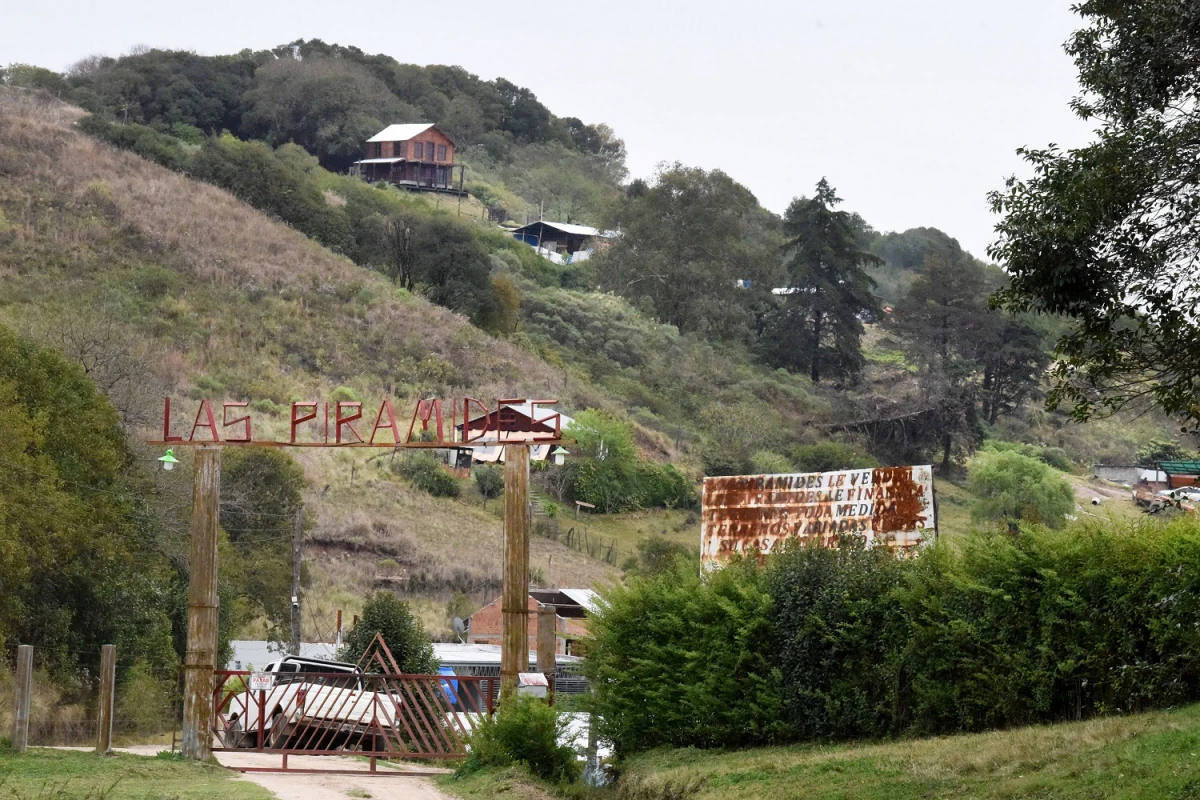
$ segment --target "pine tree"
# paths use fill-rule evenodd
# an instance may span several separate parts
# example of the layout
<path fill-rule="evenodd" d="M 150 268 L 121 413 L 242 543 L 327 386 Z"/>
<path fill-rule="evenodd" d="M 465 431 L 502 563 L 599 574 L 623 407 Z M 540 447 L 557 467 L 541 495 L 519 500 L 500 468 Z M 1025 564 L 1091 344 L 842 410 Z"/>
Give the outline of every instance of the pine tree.
<path fill-rule="evenodd" d="M 823 177 L 813 198 L 794 199 L 785 215 L 787 287 L 776 309 L 766 318 L 762 346 L 766 359 L 776 367 L 807 370 L 815 384 L 828 375 L 855 381 L 863 366 L 860 342 L 863 331 L 863 318 L 881 311 L 871 291 L 874 283 L 862 268 L 881 260 L 859 248 L 864 225 L 857 215 L 833 209 L 841 200 Z"/>

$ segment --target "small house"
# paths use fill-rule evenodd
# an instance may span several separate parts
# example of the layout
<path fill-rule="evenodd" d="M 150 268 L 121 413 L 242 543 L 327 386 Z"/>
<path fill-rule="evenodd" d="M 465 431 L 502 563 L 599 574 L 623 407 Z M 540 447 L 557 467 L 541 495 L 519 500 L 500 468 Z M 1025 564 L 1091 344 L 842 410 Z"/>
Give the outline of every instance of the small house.
<path fill-rule="evenodd" d="M 600 230 L 590 226 L 541 220 L 515 229 L 511 232 L 515 238 L 537 249 L 541 255 L 559 263 L 585 260 L 597 247 L 616 237 L 616 232 Z"/>
<path fill-rule="evenodd" d="M 503 461 L 503 443 L 510 442 L 528 441 L 532 438 L 544 439 L 561 433 L 575 420 L 567 415 L 545 406 L 535 405 L 529 400 L 517 403 L 502 403 L 495 409 L 456 426 L 456 435 L 459 441 L 467 440 L 481 444 L 495 442 L 495 445 L 460 449 L 457 458 L 457 466 L 469 466 L 471 461 L 492 462 Z M 548 444 L 530 446 L 530 460 L 540 461 L 552 456 L 555 446 Z"/>
<path fill-rule="evenodd" d="M 366 157 L 354 164 L 354 171 L 365 180 L 372 183 L 381 181 L 412 190 L 445 192 L 464 195 L 465 166 L 455 162 L 455 143 L 434 124 L 426 123 L 389 125 L 366 141 Z"/>

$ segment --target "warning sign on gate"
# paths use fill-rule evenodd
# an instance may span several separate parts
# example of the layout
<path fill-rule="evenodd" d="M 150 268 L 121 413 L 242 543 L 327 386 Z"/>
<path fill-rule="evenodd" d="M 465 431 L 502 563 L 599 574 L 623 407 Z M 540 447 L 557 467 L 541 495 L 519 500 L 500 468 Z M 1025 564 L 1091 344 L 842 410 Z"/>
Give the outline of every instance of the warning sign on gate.
<path fill-rule="evenodd" d="M 274 680 L 274 676 L 272 673 L 258 672 L 254 672 L 250 674 L 248 682 L 248 689 L 253 692 L 264 691 L 269 691 L 273 688 Z"/>

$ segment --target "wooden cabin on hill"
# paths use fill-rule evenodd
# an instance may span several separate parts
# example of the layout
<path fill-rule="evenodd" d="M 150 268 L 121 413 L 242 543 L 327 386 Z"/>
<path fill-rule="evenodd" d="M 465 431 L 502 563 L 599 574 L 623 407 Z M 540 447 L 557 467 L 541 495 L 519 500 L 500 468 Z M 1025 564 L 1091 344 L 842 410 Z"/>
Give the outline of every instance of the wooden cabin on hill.
<path fill-rule="evenodd" d="M 442 192 L 464 196 L 465 165 L 454 162 L 455 143 L 433 123 L 391 124 L 366 141 L 366 157 L 354 164 L 354 172 L 367 181 L 372 183 L 381 181 L 412 190 Z M 459 172 L 455 182 L 455 168 Z"/>

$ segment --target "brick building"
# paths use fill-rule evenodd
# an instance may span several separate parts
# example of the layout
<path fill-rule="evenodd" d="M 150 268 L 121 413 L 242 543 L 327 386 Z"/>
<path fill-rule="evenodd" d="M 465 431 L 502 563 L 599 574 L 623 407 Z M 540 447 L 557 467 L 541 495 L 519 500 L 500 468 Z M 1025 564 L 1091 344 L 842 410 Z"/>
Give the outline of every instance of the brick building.
<path fill-rule="evenodd" d="M 407 189 L 463 194 L 465 166 L 454 161 L 455 143 L 435 125 L 427 123 L 390 125 L 366 141 L 366 157 L 355 163 L 354 169 L 360 177 L 372 183 L 382 181 Z M 454 173 L 456 167 L 458 171 L 457 182 Z"/>
<path fill-rule="evenodd" d="M 580 655 L 578 641 L 587 636 L 586 617 L 596 606 L 596 593 L 586 589 L 531 589 L 528 602 L 528 641 L 530 650 L 536 650 L 538 609 L 543 606 L 552 606 L 556 613 L 556 652 L 561 655 Z M 501 599 L 498 599 L 474 613 L 468 620 L 468 643 L 501 645 L 502 619 Z"/>

